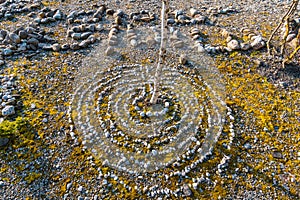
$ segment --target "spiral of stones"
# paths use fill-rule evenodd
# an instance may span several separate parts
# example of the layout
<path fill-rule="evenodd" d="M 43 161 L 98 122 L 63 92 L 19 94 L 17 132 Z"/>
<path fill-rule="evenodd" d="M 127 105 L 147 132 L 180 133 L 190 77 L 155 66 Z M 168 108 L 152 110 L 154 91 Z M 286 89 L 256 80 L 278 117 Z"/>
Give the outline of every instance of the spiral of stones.
<path fill-rule="evenodd" d="M 157 105 L 149 105 L 149 100 L 151 96 L 153 85 L 152 81 L 151 66 L 135 64 L 114 66 L 102 71 L 98 71 L 76 90 L 72 100 L 72 119 L 77 129 L 82 133 L 83 143 L 86 148 L 90 148 L 93 153 L 102 159 L 103 163 L 119 170 L 131 173 L 154 171 L 171 165 L 186 153 L 188 157 L 197 152 L 198 158 L 189 168 L 194 167 L 210 154 L 221 131 L 222 116 L 218 107 L 219 103 L 213 101 L 221 101 L 215 97 L 210 97 L 216 95 L 200 74 L 194 73 L 179 66 L 164 68 L 163 73 L 164 81 Z"/>

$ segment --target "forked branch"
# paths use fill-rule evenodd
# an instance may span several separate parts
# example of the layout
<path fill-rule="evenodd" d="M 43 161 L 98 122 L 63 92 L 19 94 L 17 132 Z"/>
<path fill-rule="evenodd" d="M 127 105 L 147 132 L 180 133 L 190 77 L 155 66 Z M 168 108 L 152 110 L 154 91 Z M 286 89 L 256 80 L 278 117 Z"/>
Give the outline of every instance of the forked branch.
<path fill-rule="evenodd" d="M 267 50 L 269 55 L 271 55 L 270 44 L 270 43 L 273 38 L 275 34 L 282 25 L 285 24 L 285 32 L 283 36 L 283 38 L 281 44 L 281 53 L 282 57 L 284 53 L 285 44 L 286 46 L 286 41 L 289 31 L 289 20 L 292 15 L 293 15 L 296 10 L 299 3 L 299 0 L 294 0 L 289 8 L 289 9 L 281 19 L 280 23 L 277 26 L 273 31 L 269 38 L 267 42 Z"/>

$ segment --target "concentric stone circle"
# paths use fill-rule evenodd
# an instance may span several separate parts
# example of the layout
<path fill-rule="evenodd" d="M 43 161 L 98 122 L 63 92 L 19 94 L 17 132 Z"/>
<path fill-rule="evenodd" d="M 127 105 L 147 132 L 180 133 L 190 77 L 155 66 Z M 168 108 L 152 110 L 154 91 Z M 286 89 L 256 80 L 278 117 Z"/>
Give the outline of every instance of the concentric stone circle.
<path fill-rule="evenodd" d="M 151 172 L 171 166 L 179 160 L 182 162 L 187 161 L 186 170 L 194 168 L 212 153 L 215 144 L 222 131 L 222 127 L 226 113 L 226 108 L 223 97 L 223 86 L 217 78 L 221 78 L 212 66 L 212 62 L 208 56 L 203 54 L 197 55 L 190 54 L 191 66 L 181 66 L 176 63 L 173 56 L 166 56 L 166 64 L 162 72 L 161 92 L 157 104 L 153 105 L 149 104 L 153 89 L 153 79 L 156 66 L 154 62 L 139 62 L 133 63 L 128 59 L 121 59 L 103 56 L 104 47 L 100 46 L 86 61 L 79 78 L 72 100 L 72 104 L 70 108 L 70 116 L 82 138 L 84 147 L 89 150 L 103 161 L 103 165 L 107 165 L 117 170 L 127 172 L 132 174 L 139 173 Z M 134 51 L 141 53 L 140 48 Z M 193 156 L 193 162 L 188 161 Z M 150 52 L 155 56 L 157 52 Z M 144 54 L 146 59 L 149 54 Z M 168 48 L 169 52 L 175 52 Z M 125 49 L 119 48 L 120 52 Z"/>

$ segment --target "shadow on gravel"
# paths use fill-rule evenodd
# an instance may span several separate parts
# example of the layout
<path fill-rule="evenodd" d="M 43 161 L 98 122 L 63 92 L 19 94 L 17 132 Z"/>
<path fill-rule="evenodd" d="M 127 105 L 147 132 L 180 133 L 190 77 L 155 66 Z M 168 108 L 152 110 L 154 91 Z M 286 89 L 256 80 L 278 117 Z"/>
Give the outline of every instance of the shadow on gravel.
<path fill-rule="evenodd" d="M 26 122 L 26 125 L 19 128 L 19 130 L 10 137 L 10 142 L 5 146 L 0 147 L 0 170 L 1 174 L 0 179 L 0 196 L 4 199 L 19 199 L 23 198 L 38 199 L 44 199 L 47 195 L 47 191 L 50 186 L 49 175 L 51 164 L 49 160 L 49 148 L 39 137 L 35 129 Z"/>

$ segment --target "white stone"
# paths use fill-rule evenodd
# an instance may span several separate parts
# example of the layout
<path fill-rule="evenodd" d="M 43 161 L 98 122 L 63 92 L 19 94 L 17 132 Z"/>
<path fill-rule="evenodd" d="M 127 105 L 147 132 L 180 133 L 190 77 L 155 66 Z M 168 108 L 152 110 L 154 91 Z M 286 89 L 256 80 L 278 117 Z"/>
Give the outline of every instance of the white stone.
<path fill-rule="evenodd" d="M 8 105 L 7 106 L 6 105 L 2 111 L 2 115 L 5 116 L 9 116 L 15 114 L 15 110 L 14 106 Z"/>
<path fill-rule="evenodd" d="M 240 45 L 238 41 L 233 39 L 234 40 L 232 40 L 227 43 L 227 47 L 231 49 L 232 50 L 239 50 L 240 49 Z"/>

